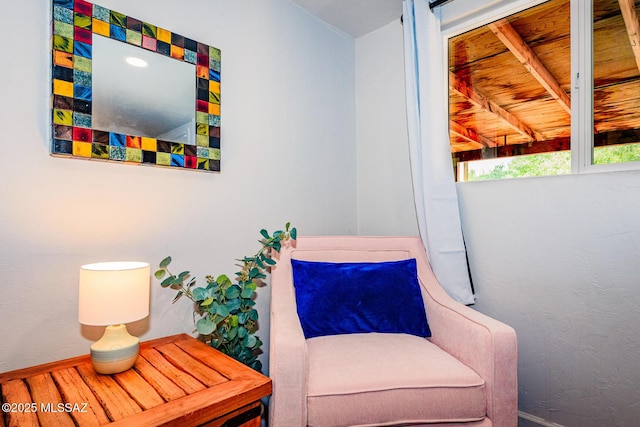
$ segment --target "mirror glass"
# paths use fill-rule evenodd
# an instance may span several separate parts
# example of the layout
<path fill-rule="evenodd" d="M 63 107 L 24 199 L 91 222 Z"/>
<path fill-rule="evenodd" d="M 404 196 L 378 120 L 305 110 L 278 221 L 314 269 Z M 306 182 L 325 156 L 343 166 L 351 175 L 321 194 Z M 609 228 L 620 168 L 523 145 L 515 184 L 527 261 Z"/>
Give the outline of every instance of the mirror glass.
<path fill-rule="evenodd" d="M 195 65 L 184 62 L 101 36 L 93 34 L 93 129 L 130 134 L 195 145 Z"/>
<path fill-rule="evenodd" d="M 57 156 L 219 172 L 220 168 L 220 117 L 221 95 L 220 89 L 221 59 L 220 50 L 140 20 L 83 0 L 52 0 L 52 127 L 51 154 Z M 138 61 L 139 67 L 128 65 L 127 60 Z"/>

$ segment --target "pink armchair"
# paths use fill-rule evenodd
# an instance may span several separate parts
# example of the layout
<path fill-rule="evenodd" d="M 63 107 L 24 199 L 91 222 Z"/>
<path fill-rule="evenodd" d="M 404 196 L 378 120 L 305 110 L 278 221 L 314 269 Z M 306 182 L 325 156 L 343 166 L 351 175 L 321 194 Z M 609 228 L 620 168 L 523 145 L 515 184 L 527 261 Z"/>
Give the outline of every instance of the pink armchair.
<path fill-rule="evenodd" d="M 317 427 L 415 425 L 483 427 L 515 427 L 517 423 L 517 352 L 516 335 L 512 328 L 452 300 L 439 285 L 430 268 L 420 239 L 412 237 L 299 237 L 294 246 L 283 247 L 276 267 L 272 269 L 270 343 L 270 375 L 273 381 L 273 393 L 269 405 L 270 427 L 312 426 Z M 334 262 L 374 262 L 404 260 L 410 258 L 417 259 L 418 279 L 432 336 L 425 339 L 414 335 L 371 332 L 325 336 L 306 339 L 298 316 L 292 274 L 291 259 Z"/>

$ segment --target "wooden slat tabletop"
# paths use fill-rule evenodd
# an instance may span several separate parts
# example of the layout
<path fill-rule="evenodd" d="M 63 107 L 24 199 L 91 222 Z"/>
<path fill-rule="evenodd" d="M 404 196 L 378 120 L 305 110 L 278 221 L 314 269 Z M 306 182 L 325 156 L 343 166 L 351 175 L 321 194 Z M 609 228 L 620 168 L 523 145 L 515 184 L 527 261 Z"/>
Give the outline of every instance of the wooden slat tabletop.
<path fill-rule="evenodd" d="M 145 342 L 140 345 L 140 356 L 131 370 L 112 375 L 96 374 L 87 355 L 0 374 L 0 393 L 3 411 L 0 415 L 0 427 L 27 426 L 82 426 L 123 425 L 150 426 L 166 425 L 195 426 L 208 422 L 218 425 L 231 420 L 230 425 L 245 425 L 248 410 L 253 418 L 260 404 L 259 400 L 271 393 L 272 388 L 270 379 L 186 334 L 182 334 Z"/>

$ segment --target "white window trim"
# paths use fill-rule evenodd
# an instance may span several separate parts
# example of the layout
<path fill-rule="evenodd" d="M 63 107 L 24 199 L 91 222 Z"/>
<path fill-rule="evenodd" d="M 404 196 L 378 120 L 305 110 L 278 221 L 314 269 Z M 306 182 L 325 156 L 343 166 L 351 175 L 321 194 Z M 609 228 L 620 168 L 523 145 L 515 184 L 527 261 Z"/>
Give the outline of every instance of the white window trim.
<path fill-rule="evenodd" d="M 545 2 L 545 0 L 459 0 L 445 5 L 441 7 L 442 11 L 441 30 L 444 39 L 456 36 L 472 29 L 485 25 L 489 23 Z"/>
<path fill-rule="evenodd" d="M 593 138 L 593 131 L 589 132 L 586 130 L 593 129 L 593 81 L 592 61 L 593 43 L 592 31 L 593 27 L 591 1 L 578 0 L 572 0 L 570 9 L 571 19 L 571 79 L 572 83 L 571 88 L 572 111 L 571 124 L 571 167 L 572 173 L 579 173 L 587 171 L 591 166 L 593 154 L 592 146 Z M 578 38 L 574 36 L 574 32 L 578 34 Z"/>
<path fill-rule="evenodd" d="M 590 0 L 571 0 L 571 81 L 572 118 L 571 127 L 571 164 L 572 174 L 584 173 L 640 170 L 640 162 L 630 162 L 592 165 L 593 155 L 593 62 L 592 58 L 593 46 L 593 16 Z M 442 6 L 442 35 L 445 40 L 494 21 L 543 3 L 548 0 L 464 0 L 458 0 Z M 444 73 L 448 76 L 448 43 L 443 43 Z"/>

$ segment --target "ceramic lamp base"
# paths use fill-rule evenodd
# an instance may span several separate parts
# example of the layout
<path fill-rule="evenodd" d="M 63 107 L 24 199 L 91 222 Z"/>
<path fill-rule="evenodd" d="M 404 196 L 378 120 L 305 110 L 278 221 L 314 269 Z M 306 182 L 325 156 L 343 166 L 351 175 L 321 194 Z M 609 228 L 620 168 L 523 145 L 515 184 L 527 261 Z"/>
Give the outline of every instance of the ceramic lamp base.
<path fill-rule="evenodd" d="M 125 371 L 131 368 L 134 364 L 137 358 L 139 350 L 139 339 L 129 334 L 125 325 L 121 324 L 107 327 L 102 338 L 91 346 L 90 354 L 93 366 L 96 372 L 103 374 L 113 374 Z"/>

